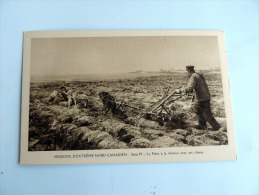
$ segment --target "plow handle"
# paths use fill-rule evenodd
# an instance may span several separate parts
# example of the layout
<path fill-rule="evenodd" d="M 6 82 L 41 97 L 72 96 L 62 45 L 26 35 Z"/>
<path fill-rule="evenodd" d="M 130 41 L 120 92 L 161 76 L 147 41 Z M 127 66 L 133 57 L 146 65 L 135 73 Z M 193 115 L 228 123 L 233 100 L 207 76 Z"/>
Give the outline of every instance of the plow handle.
<path fill-rule="evenodd" d="M 169 99 L 176 94 L 174 93 L 176 92 L 173 93 L 165 98 L 161 103 L 159 103 L 154 109 L 153 108 L 151 112 L 154 112 L 156 110 L 162 105 Z"/>

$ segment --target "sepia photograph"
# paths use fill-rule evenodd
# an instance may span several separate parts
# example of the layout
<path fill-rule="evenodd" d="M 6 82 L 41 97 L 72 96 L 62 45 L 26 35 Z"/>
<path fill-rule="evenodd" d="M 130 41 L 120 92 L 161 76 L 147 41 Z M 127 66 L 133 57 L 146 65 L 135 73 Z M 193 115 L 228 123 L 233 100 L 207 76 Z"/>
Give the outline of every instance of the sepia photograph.
<path fill-rule="evenodd" d="M 41 164 L 55 163 L 60 164 L 62 158 L 67 163 L 110 163 L 127 162 L 148 162 L 189 161 L 210 160 L 209 156 L 217 156 L 213 151 L 228 151 L 231 155 L 221 155 L 218 160 L 235 160 L 235 149 L 231 111 L 231 106 L 226 65 L 222 57 L 222 33 L 218 31 L 175 31 L 128 31 L 115 31 L 65 32 L 29 32 L 24 34 L 23 95 L 22 101 L 21 158 L 22 162 Z M 35 159 L 34 154 L 43 157 Z"/>

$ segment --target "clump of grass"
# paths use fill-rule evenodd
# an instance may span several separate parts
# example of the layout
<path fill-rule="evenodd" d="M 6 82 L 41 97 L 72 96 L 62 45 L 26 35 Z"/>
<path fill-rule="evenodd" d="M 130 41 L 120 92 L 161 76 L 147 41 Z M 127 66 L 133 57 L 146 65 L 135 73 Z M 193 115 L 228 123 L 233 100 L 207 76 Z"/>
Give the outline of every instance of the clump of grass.
<path fill-rule="evenodd" d="M 167 129 L 171 130 L 176 129 L 185 129 L 187 126 L 187 114 L 183 112 L 173 112 L 171 116 L 171 119 L 168 120 L 165 125 Z"/>

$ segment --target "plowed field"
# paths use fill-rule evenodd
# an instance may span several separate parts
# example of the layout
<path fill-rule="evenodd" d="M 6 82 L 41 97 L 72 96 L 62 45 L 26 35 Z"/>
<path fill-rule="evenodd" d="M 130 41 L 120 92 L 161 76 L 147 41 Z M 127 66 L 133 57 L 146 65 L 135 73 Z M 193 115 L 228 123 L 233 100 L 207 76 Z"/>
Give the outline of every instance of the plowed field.
<path fill-rule="evenodd" d="M 198 130 L 192 127 L 197 122 L 194 114 L 191 109 L 192 102 L 190 97 L 182 97 L 167 107 L 172 111 L 174 120 L 168 121 L 151 120 L 145 116 L 145 112 L 153 104 L 165 96 L 166 91 L 169 95 L 177 88 L 187 84 L 186 74 L 179 72 L 174 73 L 144 74 L 138 74 L 127 78 L 111 79 L 97 79 L 93 80 L 81 79 L 77 81 L 62 81 L 32 82 L 30 87 L 29 146 L 29 151 L 78 150 L 113 149 L 132 148 L 151 148 L 189 146 L 223 145 L 228 144 L 227 129 L 223 128 L 218 131 L 204 130 Z M 204 75 L 207 81 L 212 96 L 211 103 L 212 110 L 215 117 L 222 127 L 226 127 L 224 106 L 221 77 L 219 73 L 207 72 Z M 88 103 L 86 107 L 79 104 L 77 106 L 72 105 L 69 109 L 66 102 L 59 94 L 55 101 L 49 101 L 51 93 L 56 90 L 59 93 L 62 86 L 77 92 L 87 95 L 88 99 Z M 107 92 L 115 98 L 117 103 L 125 104 L 130 106 L 122 106 L 121 109 L 125 114 L 123 118 L 118 115 L 114 115 L 111 111 L 105 113 L 103 104 L 99 97 L 99 92 Z"/>

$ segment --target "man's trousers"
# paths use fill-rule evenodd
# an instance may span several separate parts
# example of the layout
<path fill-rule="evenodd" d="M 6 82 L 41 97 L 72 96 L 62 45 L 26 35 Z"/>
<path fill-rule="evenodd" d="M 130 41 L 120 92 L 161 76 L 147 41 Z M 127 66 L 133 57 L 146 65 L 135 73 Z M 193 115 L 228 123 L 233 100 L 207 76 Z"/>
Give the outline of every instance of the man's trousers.
<path fill-rule="evenodd" d="M 193 106 L 193 110 L 196 114 L 199 124 L 199 125 L 201 128 L 202 129 L 207 129 L 206 122 L 207 122 L 212 126 L 213 130 L 217 130 L 221 127 L 215 119 L 211 111 L 210 104 L 210 100 L 205 100 L 203 101 L 196 101 Z"/>

